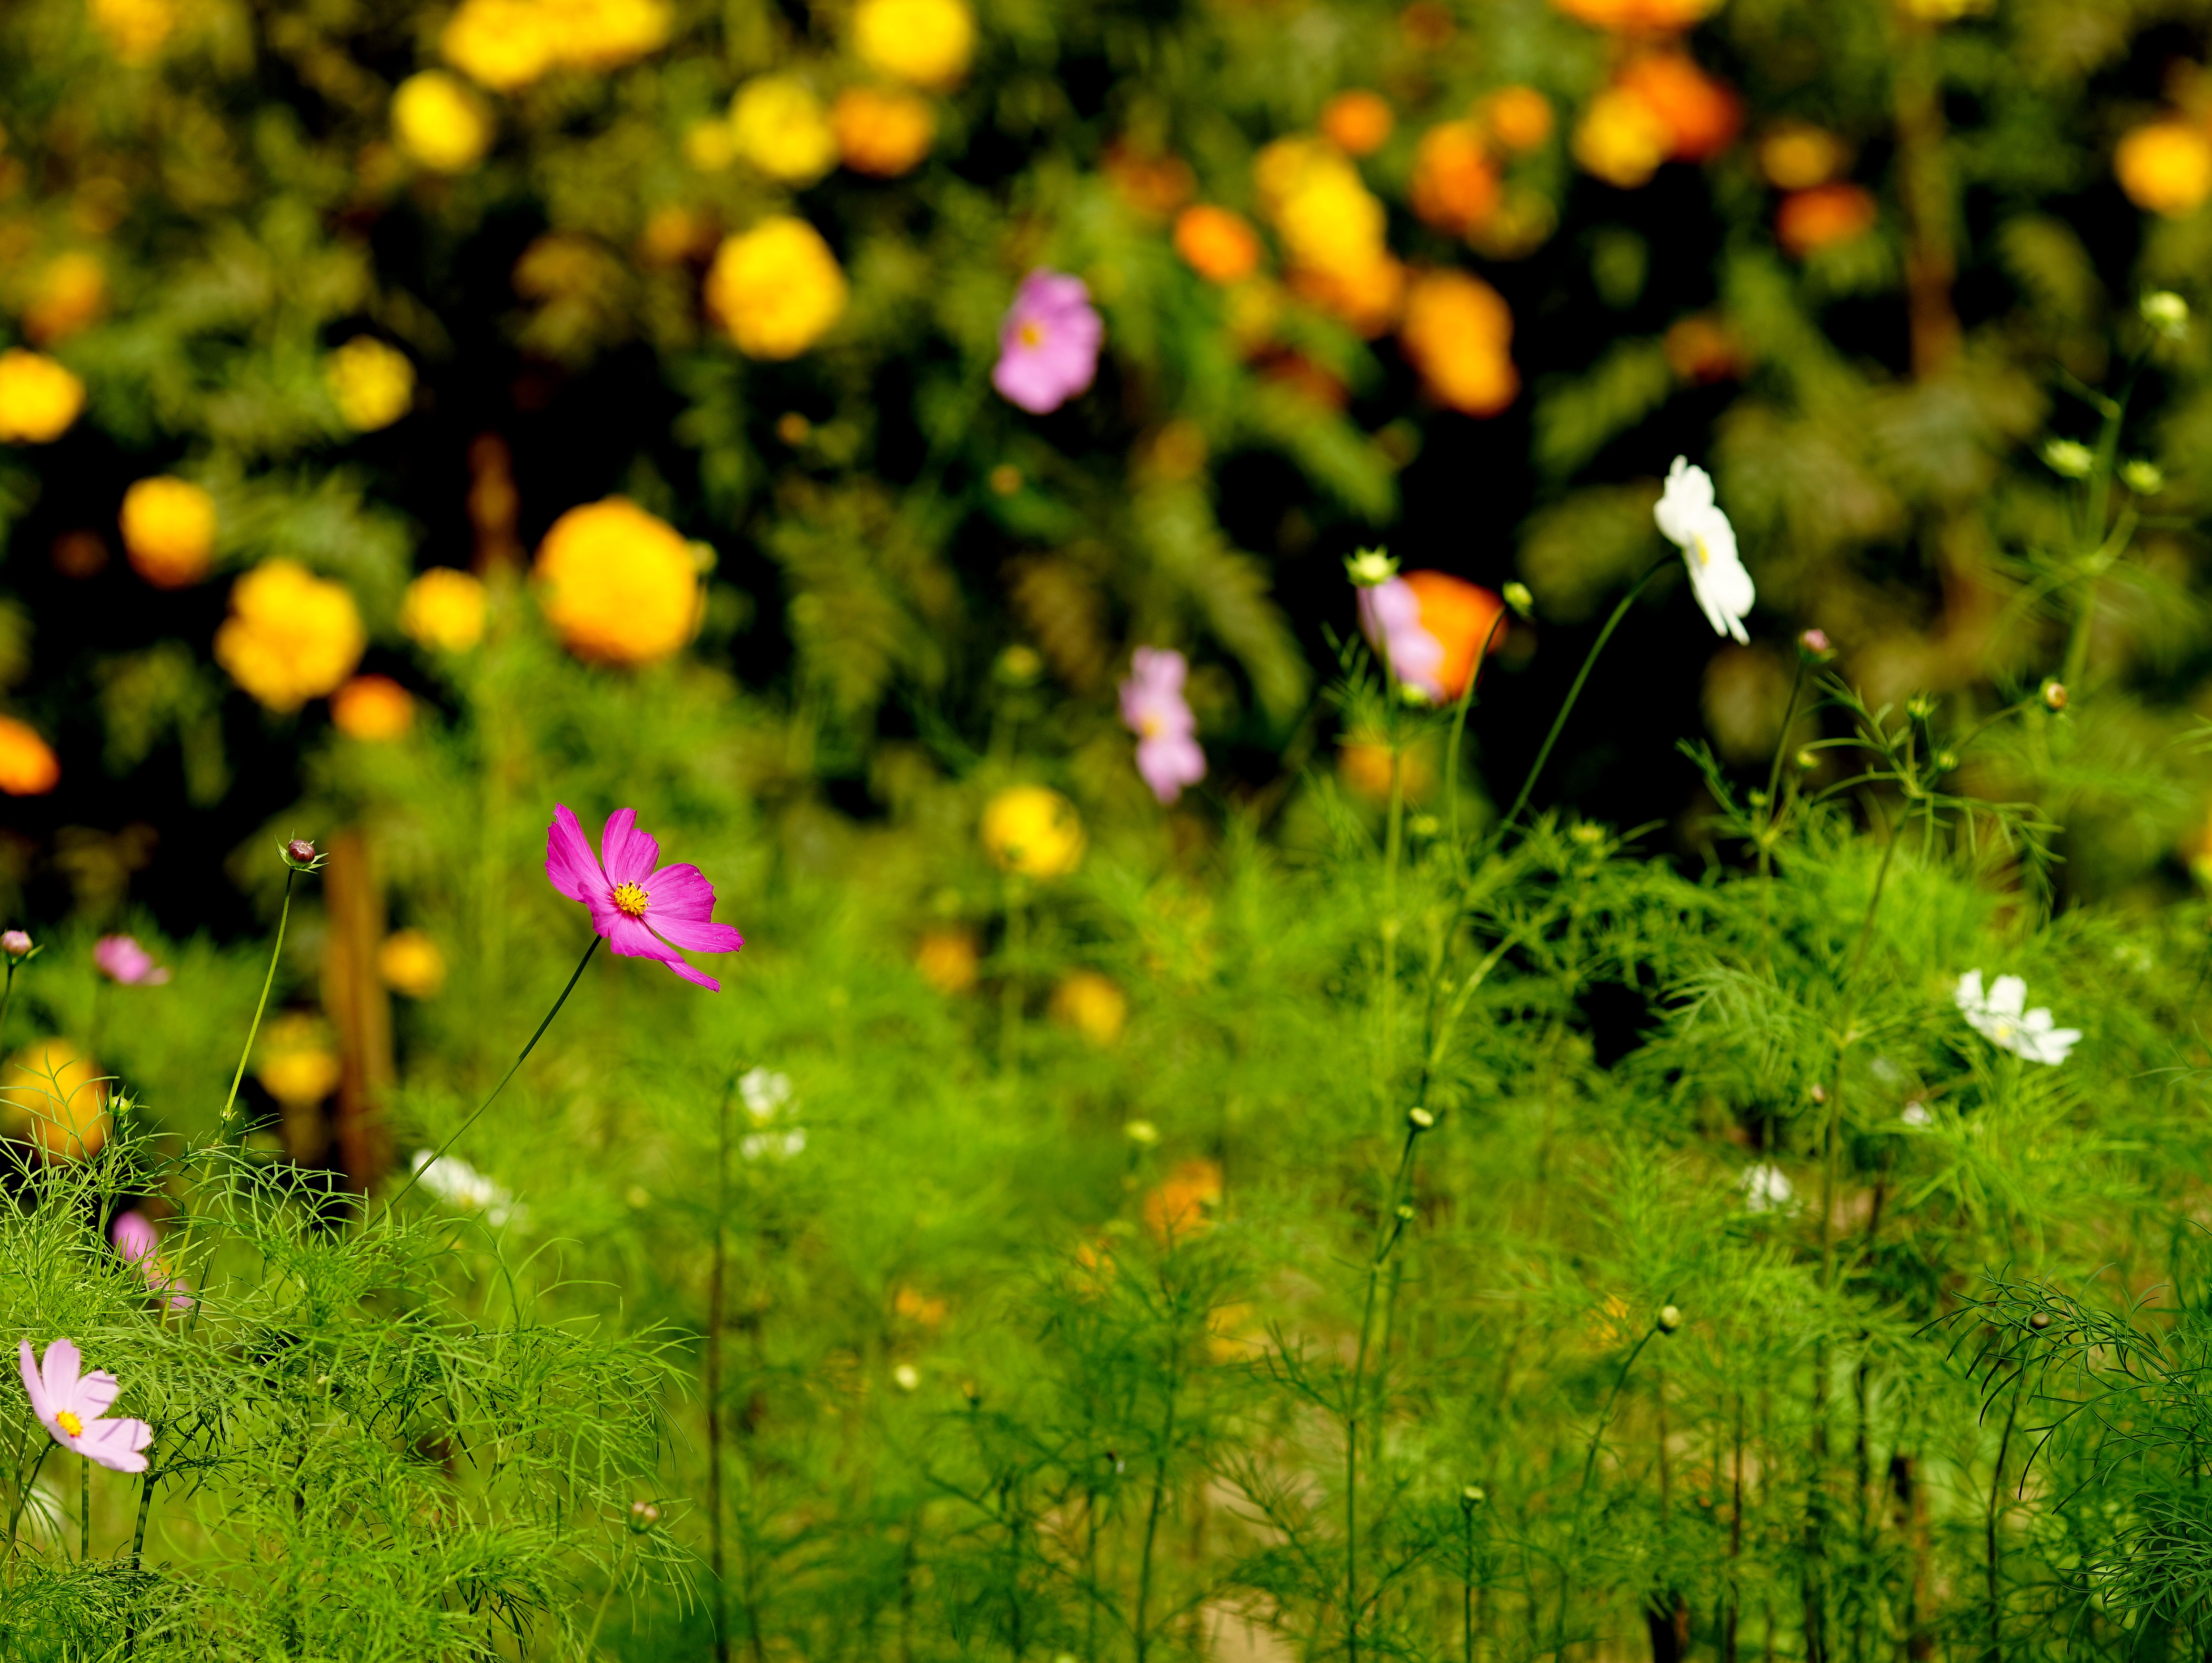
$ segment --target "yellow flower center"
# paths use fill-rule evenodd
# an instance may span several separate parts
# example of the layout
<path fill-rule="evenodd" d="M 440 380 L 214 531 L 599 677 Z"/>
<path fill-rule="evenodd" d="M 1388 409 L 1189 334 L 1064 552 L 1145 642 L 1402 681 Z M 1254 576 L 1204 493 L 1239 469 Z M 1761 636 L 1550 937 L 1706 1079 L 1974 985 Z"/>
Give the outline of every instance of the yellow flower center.
<path fill-rule="evenodd" d="M 55 1418 L 58 1425 L 71 1437 L 82 1436 L 84 1425 L 79 1417 L 70 1411 L 58 1411 Z"/>
<path fill-rule="evenodd" d="M 647 911 L 649 899 L 647 892 L 637 883 L 627 883 L 617 886 L 612 895 L 615 904 L 621 912 L 633 918 L 641 918 Z"/>
<path fill-rule="evenodd" d="M 1159 737 L 1163 731 L 1164 724 L 1157 713 L 1147 713 L 1139 719 L 1139 737 L 1149 739 Z"/>
<path fill-rule="evenodd" d="M 1996 1023 L 1993 1039 L 1999 1044 L 2008 1044 L 2017 1037 L 2018 1030 L 2012 1022 L 2000 1018 Z"/>
<path fill-rule="evenodd" d="M 1025 321 L 1019 328 L 1018 337 L 1021 343 L 1024 348 L 1034 349 L 1042 346 L 1045 338 L 1045 332 L 1041 325 L 1034 321 Z"/>
<path fill-rule="evenodd" d="M 1700 566 L 1710 565 L 1711 558 L 1705 540 L 1700 537 L 1693 539 L 1693 551 Z"/>

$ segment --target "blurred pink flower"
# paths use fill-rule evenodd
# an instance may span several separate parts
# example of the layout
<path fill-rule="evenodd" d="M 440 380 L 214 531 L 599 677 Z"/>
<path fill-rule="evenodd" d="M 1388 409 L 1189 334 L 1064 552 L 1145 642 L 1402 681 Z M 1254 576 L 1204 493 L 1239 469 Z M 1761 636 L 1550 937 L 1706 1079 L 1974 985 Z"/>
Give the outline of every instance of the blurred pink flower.
<path fill-rule="evenodd" d="M 125 1262 L 139 1268 L 151 1292 L 166 1296 L 165 1302 L 171 1309 L 188 1308 L 193 1302 L 185 1291 L 186 1284 L 171 1275 L 157 1257 L 160 1238 L 156 1225 L 143 1213 L 134 1209 L 118 1214 L 111 1223 L 110 1240 Z"/>
<path fill-rule="evenodd" d="M 1094 379 L 1103 336 L 1102 319 L 1091 305 L 1086 285 L 1078 277 L 1040 269 L 1025 277 L 1001 328 L 1001 354 L 991 375 L 994 387 L 1012 403 L 1033 414 L 1047 414 L 1089 388 Z"/>
<path fill-rule="evenodd" d="M 1358 610 L 1362 630 L 1372 647 L 1387 659 L 1389 673 L 1400 683 L 1419 691 L 1431 701 L 1442 702 L 1445 693 L 1439 676 L 1446 654 L 1443 644 L 1422 623 L 1420 598 L 1404 578 L 1394 576 L 1379 584 L 1358 587 Z"/>
<path fill-rule="evenodd" d="M 548 835 L 546 869 L 549 880 L 559 893 L 588 906 L 593 927 L 618 955 L 658 959 L 680 977 L 714 992 L 720 982 L 689 965 L 674 949 L 726 953 L 742 949 L 743 939 L 735 927 L 710 921 L 715 897 L 712 886 L 695 865 L 685 864 L 655 868 L 659 852 L 656 840 L 635 828 L 635 810 L 624 807 L 610 816 L 604 828 L 600 857 L 595 856 L 572 810 L 558 804 Z"/>
<path fill-rule="evenodd" d="M 61 1338 L 47 1345 L 41 1369 L 27 1338 L 20 1343 L 19 1369 L 34 1413 L 57 1443 L 113 1471 L 140 1473 L 149 1466 L 143 1451 L 152 1439 L 152 1428 L 143 1421 L 131 1418 L 101 1419 L 119 1393 L 119 1384 L 112 1374 L 100 1370 L 81 1375 L 81 1355 L 73 1342 Z"/>
<path fill-rule="evenodd" d="M 156 966 L 150 954 L 131 936 L 117 934 L 99 938 L 92 954 L 97 970 L 118 984 L 128 986 L 155 986 L 167 983 L 172 974 L 167 968 Z"/>
<path fill-rule="evenodd" d="M 1138 770 L 1163 804 L 1175 803 L 1183 788 L 1205 778 L 1206 768 L 1204 752 L 1194 737 L 1194 719 L 1183 693 L 1188 667 L 1183 654 L 1174 650 L 1139 647 L 1133 653 L 1132 675 L 1119 687 L 1123 722 L 1139 737 L 1135 754 Z"/>

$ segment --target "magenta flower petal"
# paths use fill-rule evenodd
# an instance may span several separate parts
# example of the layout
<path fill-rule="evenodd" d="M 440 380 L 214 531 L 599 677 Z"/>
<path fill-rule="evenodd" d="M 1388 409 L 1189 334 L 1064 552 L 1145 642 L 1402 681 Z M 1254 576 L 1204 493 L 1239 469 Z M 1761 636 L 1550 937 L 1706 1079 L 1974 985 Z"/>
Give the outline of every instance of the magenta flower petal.
<path fill-rule="evenodd" d="M 606 877 L 614 884 L 642 883 L 658 865 L 659 851 L 657 841 L 635 828 L 635 810 L 625 807 L 611 815 L 603 833 L 601 852 Z"/>
<path fill-rule="evenodd" d="M 702 952 L 727 952 L 738 950 L 743 945 L 742 937 L 734 927 L 702 920 L 666 917 L 655 909 L 650 915 L 650 927 L 662 938 L 677 947 Z"/>
<path fill-rule="evenodd" d="M 682 862 L 659 867 L 658 841 L 636 828 L 635 810 L 622 808 L 609 816 L 603 835 L 600 858 L 593 854 L 574 816 L 564 805 L 557 805 L 548 835 L 547 876 L 558 892 L 588 907 L 594 931 L 620 956 L 653 958 L 693 984 L 720 992 L 720 982 L 687 964 L 677 946 L 701 951 L 735 951 L 744 945 L 734 927 L 713 923 L 714 887 L 696 867 Z"/>
<path fill-rule="evenodd" d="M 574 813 L 563 804 L 556 807 L 548 835 L 547 870 L 549 880 L 557 891 L 573 900 L 589 903 L 596 893 L 607 889 L 599 865 Z"/>
<path fill-rule="evenodd" d="M 714 901 L 713 887 L 696 865 L 681 864 L 659 868 L 642 882 L 651 898 L 651 910 L 657 926 L 664 914 L 697 921 L 709 919 Z"/>

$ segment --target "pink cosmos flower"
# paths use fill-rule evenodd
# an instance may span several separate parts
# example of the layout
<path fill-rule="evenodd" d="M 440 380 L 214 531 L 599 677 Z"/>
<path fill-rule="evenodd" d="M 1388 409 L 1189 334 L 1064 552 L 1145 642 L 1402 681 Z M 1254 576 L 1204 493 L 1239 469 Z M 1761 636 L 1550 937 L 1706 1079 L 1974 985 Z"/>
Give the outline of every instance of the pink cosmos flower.
<path fill-rule="evenodd" d="M 77 1346 L 64 1338 L 48 1344 L 41 1368 L 27 1339 L 20 1342 L 19 1369 L 35 1415 L 59 1445 L 113 1471 L 143 1472 L 149 1464 L 143 1453 L 152 1439 L 152 1428 L 141 1419 L 102 1419 L 120 1390 L 116 1377 L 103 1369 L 80 1375 L 81 1357 Z"/>
<path fill-rule="evenodd" d="M 113 934 L 100 938 L 94 947 L 93 958 L 98 970 L 117 983 L 126 986 L 159 986 L 170 980 L 171 970 L 155 964 L 151 956 L 133 936 Z"/>
<path fill-rule="evenodd" d="M 571 810 L 558 804 L 548 835 L 546 872 L 556 891 L 588 907 L 594 929 L 618 955 L 654 958 L 687 981 L 719 992 L 720 982 L 689 965 L 674 949 L 726 953 L 742 949 L 743 940 L 736 928 L 710 921 L 715 898 L 712 886 L 695 865 L 685 864 L 659 867 L 657 840 L 636 829 L 635 810 L 624 807 L 608 817 L 603 834 L 600 856 L 596 856 Z"/>
<path fill-rule="evenodd" d="M 1089 388 L 1094 380 L 1103 336 L 1103 321 L 1090 303 L 1087 288 L 1080 278 L 1039 268 L 1025 277 L 1001 327 L 1001 355 L 991 375 L 994 385 L 1008 401 L 1033 414 L 1047 414 Z"/>
<path fill-rule="evenodd" d="M 1123 722 L 1139 737 L 1135 756 L 1138 770 L 1163 804 L 1175 803 L 1183 788 L 1203 779 L 1207 770 L 1204 752 L 1194 737 L 1194 719 L 1183 693 L 1188 667 L 1182 653 L 1173 650 L 1139 647 L 1133 656 L 1133 674 L 1119 687 Z"/>
<path fill-rule="evenodd" d="M 1446 655 L 1443 644 L 1422 622 L 1420 598 L 1403 577 L 1392 577 L 1381 584 L 1358 588 L 1358 610 L 1363 632 L 1376 651 L 1387 656 L 1390 673 L 1401 683 L 1420 691 L 1432 701 L 1441 702 L 1445 695 L 1439 673 Z"/>
<path fill-rule="evenodd" d="M 189 1308 L 193 1302 L 185 1291 L 186 1284 L 171 1275 L 158 1257 L 159 1231 L 152 1221 L 136 1209 L 119 1213 L 111 1223 L 110 1240 L 125 1263 L 139 1267 L 150 1291 L 162 1297 L 169 1309 Z"/>

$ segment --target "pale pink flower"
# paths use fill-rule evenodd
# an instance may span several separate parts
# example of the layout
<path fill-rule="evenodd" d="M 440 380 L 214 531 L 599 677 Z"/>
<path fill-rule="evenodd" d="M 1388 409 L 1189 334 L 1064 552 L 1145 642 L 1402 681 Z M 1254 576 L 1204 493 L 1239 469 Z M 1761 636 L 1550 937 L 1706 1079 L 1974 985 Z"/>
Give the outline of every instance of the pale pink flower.
<path fill-rule="evenodd" d="M 1103 321 L 1090 302 L 1086 284 L 1078 277 L 1039 268 L 1026 276 L 1001 327 L 1001 354 L 992 373 L 993 385 L 1009 401 L 1033 414 L 1047 414 L 1092 385 L 1103 338 Z"/>
<path fill-rule="evenodd" d="M 134 1209 L 118 1214 L 110 1226 L 110 1239 L 123 1260 L 140 1270 L 150 1291 L 163 1297 L 166 1306 L 174 1309 L 189 1308 L 193 1302 L 185 1292 L 186 1284 L 172 1275 L 158 1256 L 160 1237 L 157 1227 L 146 1215 Z"/>
<path fill-rule="evenodd" d="M 1207 769 L 1204 752 L 1194 737 L 1195 719 L 1183 693 L 1188 667 L 1183 654 L 1173 650 L 1139 647 L 1133 655 L 1133 673 L 1119 688 L 1123 722 L 1139 737 L 1135 761 L 1139 771 L 1162 804 L 1175 803 L 1183 788 L 1204 779 Z"/>
<path fill-rule="evenodd" d="M 634 809 L 618 809 L 606 822 L 597 857 L 571 810 L 558 804 L 548 835 L 546 872 L 556 891 L 588 907 L 594 929 L 618 955 L 653 958 L 688 981 L 719 992 L 720 982 L 690 966 L 675 949 L 718 953 L 742 949 L 743 939 L 735 927 L 710 921 L 715 899 L 713 887 L 696 866 L 685 863 L 659 868 L 657 840 L 636 829 Z"/>
<path fill-rule="evenodd" d="M 81 1355 L 74 1342 L 58 1338 L 47 1346 L 41 1367 L 27 1338 L 20 1343 L 19 1369 L 35 1415 L 59 1445 L 113 1471 L 144 1472 L 149 1464 L 143 1452 L 151 1441 L 153 1429 L 144 1421 L 128 1418 L 102 1419 L 120 1391 L 114 1375 L 100 1369 L 81 1375 Z"/>
<path fill-rule="evenodd" d="M 1357 602 L 1361 628 L 1371 646 L 1387 658 L 1389 673 L 1401 683 L 1419 691 L 1433 702 L 1442 702 L 1446 695 L 1440 675 L 1446 655 L 1444 645 L 1423 622 L 1420 598 L 1403 577 L 1393 576 L 1380 583 L 1357 588 Z"/>
<path fill-rule="evenodd" d="M 151 955 L 134 937 L 113 933 L 99 938 L 92 952 L 96 969 L 117 983 L 126 986 L 159 986 L 170 980 L 171 970 L 156 965 Z"/>

